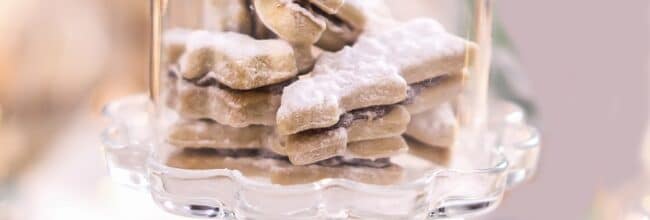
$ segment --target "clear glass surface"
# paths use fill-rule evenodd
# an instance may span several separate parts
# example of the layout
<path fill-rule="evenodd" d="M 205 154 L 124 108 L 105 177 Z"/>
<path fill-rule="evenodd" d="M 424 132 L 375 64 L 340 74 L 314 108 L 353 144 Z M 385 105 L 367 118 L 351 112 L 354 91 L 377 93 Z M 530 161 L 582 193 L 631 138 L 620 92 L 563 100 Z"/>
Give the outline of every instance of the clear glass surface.
<path fill-rule="evenodd" d="M 151 104 L 144 94 L 116 101 L 105 108 L 105 114 L 112 120 L 103 135 L 106 155 L 113 178 L 126 185 L 150 191 L 156 203 L 166 210 L 180 215 L 229 219 L 247 219 L 364 218 L 397 219 L 418 216 L 431 219 L 480 215 L 496 207 L 505 191 L 521 183 L 534 174 L 540 145 L 537 130 L 525 123 L 525 115 L 512 103 L 501 101 L 491 101 L 490 131 L 498 131 L 487 135 L 486 139 L 492 139 L 491 144 L 485 146 L 490 152 L 475 154 L 455 154 L 449 166 L 443 167 L 434 163 L 419 152 L 412 152 L 402 157 L 405 169 L 417 173 L 398 184 L 380 186 L 356 182 L 344 179 L 326 179 L 310 183 L 289 186 L 273 184 L 263 177 L 245 176 L 239 170 L 225 169 L 201 169 L 195 170 L 174 168 L 156 158 L 158 148 L 153 140 L 153 116 L 147 112 Z"/>

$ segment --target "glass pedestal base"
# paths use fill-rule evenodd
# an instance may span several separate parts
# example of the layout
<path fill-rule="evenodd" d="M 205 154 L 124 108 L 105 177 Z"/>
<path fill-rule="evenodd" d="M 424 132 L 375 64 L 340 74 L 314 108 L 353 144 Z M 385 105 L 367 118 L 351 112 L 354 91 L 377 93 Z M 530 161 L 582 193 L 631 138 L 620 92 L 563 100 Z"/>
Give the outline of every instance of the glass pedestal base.
<path fill-rule="evenodd" d="M 497 207 L 504 192 L 524 182 L 534 174 L 540 147 L 540 138 L 536 129 L 525 122 L 525 114 L 514 104 L 498 100 L 492 100 L 489 131 L 481 141 L 472 140 L 467 143 L 460 143 L 468 150 L 454 150 L 449 166 L 435 166 L 418 152 L 410 152 L 394 160 L 403 168 L 407 177 L 404 181 L 389 185 L 373 185 L 345 179 L 325 179 L 298 185 L 280 185 L 271 183 L 267 179 L 244 175 L 240 170 L 220 169 L 188 170 L 171 167 L 159 158 L 161 146 L 155 146 L 153 121 L 149 113 L 150 104 L 145 94 L 117 100 L 106 107 L 104 112 L 110 119 L 110 123 L 102 135 L 105 153 L 110 172 L 114 179 L 123 184 L 150 192 L 155 202 L 165 210 L 178 215 L 220 219 L 441 219 L 481 215 Z"/>

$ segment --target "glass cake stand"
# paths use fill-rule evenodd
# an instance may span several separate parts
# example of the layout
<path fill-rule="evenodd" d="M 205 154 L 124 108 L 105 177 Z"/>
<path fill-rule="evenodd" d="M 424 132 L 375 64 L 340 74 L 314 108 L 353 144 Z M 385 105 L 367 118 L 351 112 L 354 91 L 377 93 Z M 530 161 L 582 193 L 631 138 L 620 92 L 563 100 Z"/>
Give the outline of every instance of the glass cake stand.
<path fill-rule="evenodd" d="M 299 185 L 279 185 L 270 183 L 267 179 L 245 176 L 239 170 L 221 169 L 187 170 L 168 166 L 153 149 L 157 149 L 152 112 L 153 106 L 146 95 L 142 94 L 117 100 L 107 105 L 103 113 L 111 120 L 102 135 L 105 155 L 112 178 L 118 182 L 151 193 L 154 201 L 166 211 L 183 216 L 223 219 L 440 219 L 477 216 L 490 211 L 497 207 L 504 193 L 529 179 L 535 172 L 540 146 L 540 137 L 536 128 L 527 123 L 525 114 L 518 105 L 496 98 L 490 101 L 489 131 L 482 140 L 464 144 L 475 146 L 471 150 L 461 153 L 453 152 L 449 166 L 431 166 L 426 158 L 417 157 L 416 151 L 394 160 L 406 170 L 406 181 L 391 185 L 371 185 L 344 179 L 327 179 Z"/>

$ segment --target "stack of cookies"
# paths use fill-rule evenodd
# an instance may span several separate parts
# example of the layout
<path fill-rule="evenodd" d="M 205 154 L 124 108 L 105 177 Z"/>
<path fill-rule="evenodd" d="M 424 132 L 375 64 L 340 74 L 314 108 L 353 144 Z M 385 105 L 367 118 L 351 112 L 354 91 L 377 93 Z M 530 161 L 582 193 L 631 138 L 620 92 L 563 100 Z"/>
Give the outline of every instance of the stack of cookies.
<path fill-rule="evenodd" d="M 476 50 L 476 45 L 449 33 L 433 19 L 417 19 L 401 23 L 390 19 L 390 11 L 378 0 L 245 0 L 239 1 L 212 1 L 205 11 L 229 9 L 228 13 L 221 11 L 219 16 L 204 16 L 212 22 L 213 30 L 170 30 L 164 33 L 164 58 L 167 68 L 165 101 L 177 114 L 179 119 L 168 129 L 167 143 L 186 150 L 170 158 L 170 165 L 190 169 L 223 168 L 237 169 L 247 174 L 267 176 L 277 184 L 296 184 L 327 178 L 345 178 L 373 184 L 388 184 L 399 182 L 403 174 L 401 168 L 391 162 L 390 158 L 408 152 L 409 146 L 448 147 L 454 145 L 458 123 L 451 102 L 461 93 L 468 60 Z M 409 145 L 402 135 L 408 136 Z"/>

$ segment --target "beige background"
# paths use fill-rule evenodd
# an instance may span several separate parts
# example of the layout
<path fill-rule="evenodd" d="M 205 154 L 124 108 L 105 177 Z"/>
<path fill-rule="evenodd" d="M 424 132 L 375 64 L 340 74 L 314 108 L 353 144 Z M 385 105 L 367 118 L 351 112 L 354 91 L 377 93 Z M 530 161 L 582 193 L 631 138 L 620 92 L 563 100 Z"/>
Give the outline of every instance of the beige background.
<path fill-rule="evenodd" d="M 520 51 L 524 68 L 529 75 L 540 106 L 545 138 L 539 175 L 532 183 L 524 186 L 508 197 L 501 208 L 491 219 L 508 220 L 557 219 L 587 219 L 592 212 L 590 208 L 596 191 L 614 188 L 641 172 L 640 145 L 643 128 L 647 121 L 649 96 L 648 83 L 649 20 L 647 0 L 627 0 L 623 1 L 603 0 L 498 0 L 497 13 L 508 29 Z"/>

